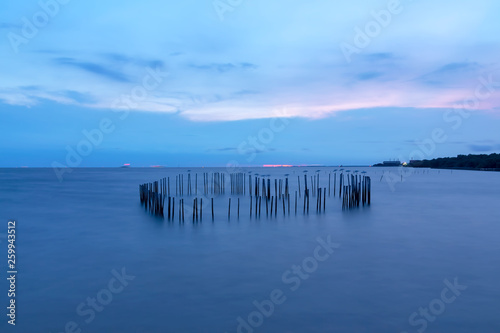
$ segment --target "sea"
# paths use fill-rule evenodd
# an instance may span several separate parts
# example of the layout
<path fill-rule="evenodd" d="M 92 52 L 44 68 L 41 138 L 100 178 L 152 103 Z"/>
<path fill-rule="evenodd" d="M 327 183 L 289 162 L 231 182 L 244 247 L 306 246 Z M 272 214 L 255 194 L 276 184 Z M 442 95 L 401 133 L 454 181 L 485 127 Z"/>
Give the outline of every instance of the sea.
<path fill-rule="evenodd" d="M 97 332 L 107 333 L 200 332 L 273 332 L 296 333 L 312 332 L 395 333 L 409 332 L 500 333 L 500 172 L 398 168 L 313 166 L 277 168 L 241 168 L 245 181 L 245 194 L 231 194 L 230 175 L 226 175 L 226 191 L 220 195 L 204 194 L 203 174 L 236 172 L 220 168 L 76 168 L 59 180 L 52 168 L 30 168 L 0 169 L 0 332 Z M 274 179 L 289 179 L 290 205 L 283 211 L 281 198 L 273 215 L 266 213 L 264 199 L 259 216 L 250 206 L 248 176 L 270 179 L 274 194 Z M 139 185 L 170 177 L 171 195 L 176 202 L 174 218 L 154 216 L 140 202 Z M 371 203 L 343 210 L 339 195 L 340 173 L 346 178 L 351 175 L 371 178 Z M 15 221 L 15 326 L 9 323 L 9 310 L 8 221 Z M 304 175 L 311 188 L 311 177 L 318 177 L 325 208 L 318 211 L 314 191 L 310 196 L 310 210 L 304 214 Z M 193 198 L 204 199 L 198 220 L 193 220 Z M 175 178 L 183 174 L 184 196 L 176 194 Z M 185 203 L 185 219 L 179 222 L 178 211 L 181 197 Z M 191 184 L 193 194 L 187 195 L 187 174 L 198 185 Z M 214 201 L 214 219 L 211 215 L 212 197 Z M 295 191 L 299 196 L 295 211 Z"/>

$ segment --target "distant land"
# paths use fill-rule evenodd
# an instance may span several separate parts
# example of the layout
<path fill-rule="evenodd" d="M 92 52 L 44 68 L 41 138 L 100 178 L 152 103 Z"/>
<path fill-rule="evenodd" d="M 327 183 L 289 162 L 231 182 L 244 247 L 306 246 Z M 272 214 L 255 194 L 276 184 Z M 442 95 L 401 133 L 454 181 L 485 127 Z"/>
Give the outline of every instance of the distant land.
<path fill-rule="evenodd" d="M 381 163 L 374 164 L 373 166 L 376 167 L 398 167 L 402 165 L 402 163 L 401 162 L 396 160 L 397 161 L 385 161 Z"/>
<path fill-rule="evenodd" d="M 479 154 L 459 155 L 456 157 L 452 157 L 438 158 L 430 160 L 412 160 L 408 165 L 409 167 L 420 168 L 428 168 L 451 169 L 477 170 L 490 171 L 500 171 L 500 154 L 494 153 L 489 155 L 485 154 Z"/>

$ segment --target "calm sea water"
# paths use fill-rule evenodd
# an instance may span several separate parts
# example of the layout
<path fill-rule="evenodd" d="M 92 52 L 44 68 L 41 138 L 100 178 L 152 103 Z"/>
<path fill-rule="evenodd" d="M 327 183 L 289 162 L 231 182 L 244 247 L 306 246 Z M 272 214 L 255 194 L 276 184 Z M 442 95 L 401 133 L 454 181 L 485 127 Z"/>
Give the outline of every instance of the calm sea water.
<path fill-rule="evenodd" d="M 284 218 L 281 213 L 275 218 L 249 219 L 249 196 L 241 197 L 240 219 L 236 218 L 235 195 L 230 222 L 227 217 L 228 195 L 216 199 L 216 217 L 213 223 L 205 206 L 203 223 L 193 224 L 188 213 L 184 224 L 170 223 L 147 214 L 139 203 L 138 184 L 181 173 L 188 174 L 186 169 L 76 169 L 60 183 L 51 169 L 0 169 L 1 275 L 6 276 L 6 232 L 8 219 L 17 220 L 17 324 L 14 329 L 6 323 L 7 287 L 5 278 L 0 282 L 1 332 L 176 332 L 253 332 L 418 332 L 500 332 L 499 310 L 500 306 L 500 173 L 467 171 L 419 170 L 400 179 L 398 169 L 349 168 L 372 176 L 372 206 L 344 212 L 338 197 L 327 197 L 326 213 L 317 215 L 313 197 L 309 216 L 302 215 L 302 203 L 299 199 L 299 213 Z M 290 175 L 292 190 L 296 189 L 297 176 L 313 175 L 318 169 L 323 188 L 328 186 L 328 174 L 336 168 L 258 169 L 244 170 L 274 176 Z M 325 259 L 327 252 L 320 248 L 324 261 L 311 260 L 318 246 L 318 237 L 341 245 Z M 254 301 L 265 306 L 273 290 L 281 291 L 280 304 L 274 304 L 272 314 L 258 312 Z M 113 277 L 123 270 L 131 277 L 124 287 Z M 94 310 L 86 301 L 97 297 L 107 304 Z M 304 265 L 310 273 L 293 274 L 292 265 Z M 444 280 L 464 286 L 454 294 Z M 191 174 L 197 173 L 201 188 L 201 174 L 216 169 L 192 169 Z M 389 172 L 394 172 L 394 183 L 388 184 Z"/>

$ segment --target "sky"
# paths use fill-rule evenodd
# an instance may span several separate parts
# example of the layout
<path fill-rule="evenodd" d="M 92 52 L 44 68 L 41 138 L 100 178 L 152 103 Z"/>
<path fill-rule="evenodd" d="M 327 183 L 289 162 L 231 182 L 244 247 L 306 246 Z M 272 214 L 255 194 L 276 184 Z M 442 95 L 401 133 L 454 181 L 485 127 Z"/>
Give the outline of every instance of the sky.
<path fill-rule="evenodd" d="M 300 165 L 368 165 L 391 159 L 407 160 L 500 151 L 500 34 L 500 2 L 493 0 L 434 1 L 426 0 L 369 0 L 347 1 L 321 0 L 192 0 L 176 1 L 164 0 L 128 1 L 24 0 L 4 2 L 0 20 L 0 167 L 84 167 L 132 165 L 137 166 L 206 166 L 283 164 Z"/>

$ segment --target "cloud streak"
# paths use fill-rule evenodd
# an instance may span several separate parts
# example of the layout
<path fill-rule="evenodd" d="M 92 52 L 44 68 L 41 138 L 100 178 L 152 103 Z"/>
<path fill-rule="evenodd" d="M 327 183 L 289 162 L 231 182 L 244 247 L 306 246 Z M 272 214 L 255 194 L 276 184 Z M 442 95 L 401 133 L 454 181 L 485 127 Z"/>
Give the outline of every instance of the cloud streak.
<path fill-rule="evenodd" d="M 4 103 L 32 106 L 46 100 L 92 108 L 110 108 L 114 99 L 141 82 L 146 67 L 168 69 L 169 79 L 136 111 L 167 112 L 178 110 L 180 115 L 192 121 L 229 121 L 273 117 L 273 110 L 286 108 L 291 111 L 288 116 L 314 119 L 331 116 L 347 110 L 372 109 L 374 113 L 381 107 L 424 108 L 448 108 L 472 95 L 478 78 L 498 66 L 500 47 L 496 33 L 500 25 L 493 13 L 500 11 L 500 4 L 492 0 L 465 1 L 457 8 L 452 1 L 444 0 L 438 4 L 416 2 L 386 29 L 359 55 L 356 62 L 348 65 L 337 46 L 364 20 L 358 15 L 360 7 L 366 11 L 377 10 L 370 1 L 340 3 L 324 0 L 317 0 L 312 11 L 309 5 L 278 0 L 266 6 L 266 15 L 272 15 L 272 20 L 260 21 L 255 19 L 261 12 L 251 6 L 242 7 L 232 19 L 222 22 L 203 6 L 193 6 L 188 2 L 174 3 L 150 0 L 148 7 L 137 3 L 121 4 L 120 16 L 115 13 L 116 0 L 104 3 L 82 5 L 79 11 L 66 11 L 59 16 L 60 26 L 55 24 L 31 43 L 21 57 L 6 53 L 0 65 L 0 95 Z M 494 94 L 479 107 L 498 113 L 500 97 Z M 0 28 L 11 27 L 12 19 L 0 16 Z M 139 24 L 132 22 L 138 12 L 145 17 Z M 443 20 L 450 11 L 451 6 L 454 20 Z M 12 10 L 23 10 L 21 5 L 12 3 Z M 36 91 L 19 87 L 36 86 Z M 98 10 L 101 16 L 91 15 Z M 421 17 L 427 17 L 424 26 Z M 299 26 L 294 19 L 301 20 Z"/>
<path fill-rule="evenodd" d="M 97 75 L 107 79 L 119 82 L 132 82 L 127 76 L 120 72 L 107 68 L 104 66 L 96 63 L 80 61 L 73 58 L 65 57 L 55 58 L 54 61 L 57 65 L 63 66 L 67 66 L 79 69 L 89 73 Z"/>
<path fill-rule="evenodd" d="M 235 64 L 231 63 L 216 63 L 200 65 L 193 64 L 189 65 L 189 67 L 196 70 L 211 71 L 215 71 L 220 73 L 224 73 L 233 71 L 242 70 L 247 70 L 256 69 L 257 67 L 256 65 L 249 63 L 248 63 L 242 62 L 244 63 L 239 63 Z"/>

